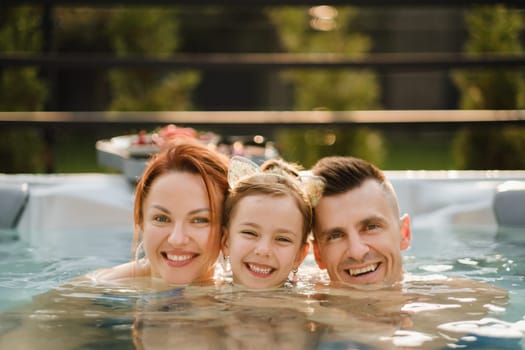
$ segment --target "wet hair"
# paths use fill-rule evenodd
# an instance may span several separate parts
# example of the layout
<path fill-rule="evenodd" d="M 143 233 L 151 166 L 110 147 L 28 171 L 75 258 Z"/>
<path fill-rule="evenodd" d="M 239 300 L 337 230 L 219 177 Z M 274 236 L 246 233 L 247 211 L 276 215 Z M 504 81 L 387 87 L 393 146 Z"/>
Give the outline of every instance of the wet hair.
<path fill-rule="evenodd" d="M 148 196 L 153 182 L 160 176 L 170 172 L 184 172 L 200 176 L 203 180 L 207 191 L 210 208 L 210 215 L 212 226 L 211 238 L 208 243 L 210 247 L 219 246 L 221 238 L 221 214 L 223 201 L 227 194 L 228 188 L 227 175 L 229 162 L 227 157 L 206 147 L 195 140 L 188 138 L 184 138 L 171 141 L 163 145 L 162 149 L 152 157 L 138 183 L 135 192 L 134 215 L 135 230 L 132 249 L 134 253 L 139 240 L 140 231 L 143 227 L 144 220 L 143 205 Z"/>
<path fill-rule="evenodd" d="M 326 182 L 324 187 L 323 196 L 328 196 L 341 194 L 361 186 L 366 180 L 373 179 L 382 184 L 387 180 L 380 169 L 365 160 L 353 157 L 332 156 L 322 158 L 315 164 L 311 170 L 314 175 L 321 176 Z"/>
<path fill-rule="evenodd" d="M 344 193 L 359 187 L 367 180 L 375 180 L 382 186 L 386 194 L 391 196 L 395 212 L 399 217 L 399 207 L 395 191 L 391 184 L 387 179 L 382 170 L 365 160 L 349 156 L 331 156 L 322 158 L 313 166 L 311 170 L 313 174 L 322 177 L 325 181 L 325 185 L 322 196 L 332 196 Z"/>
<path fill-rule="evenodd" d="M 257 173 L 241 180 L 230 190 L 225 202 L 223 213 L 223 226 L 228 227 L 235 208 L 242 199 L 249 196 L 258 195 L 267 195 L 277 197 L 291 196 L 295 202 L 303 217 L 303 221 L 302 244 L 306 243 L 312 228 L 313 213 L 312 206 L 308 197 L 299 185 L 299 167 L 281 160 L 273 159 L 265 162 L 261 165 L 262 173 Z"/>

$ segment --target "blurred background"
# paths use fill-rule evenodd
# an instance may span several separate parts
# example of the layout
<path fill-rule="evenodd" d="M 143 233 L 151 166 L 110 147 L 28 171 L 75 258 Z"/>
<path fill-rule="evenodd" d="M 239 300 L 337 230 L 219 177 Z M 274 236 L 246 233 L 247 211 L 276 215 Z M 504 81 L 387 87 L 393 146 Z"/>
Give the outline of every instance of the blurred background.
<path fill-rule="evenodd" d="M 509 1 L 490 6 L 483 1 L 422 1 L 417 6 L 408 1 L 325 1 L 325 5 L 314 5 L 307 1 L 282 2 L 268 1 L 121 1 L 6 1 L 0 3 L 0 173 L 66 173 L 115 171 L 97 163 L 95 144 L 97 140 L 152 130 L 162 126 L 155 121 L 126 119 L 75 123 L 28 119 L 12 119 L 12 112 L 47 111 L 51 112 L 266 111 L 345 111 L 420 110 L 421 122 L 408 125 L 394 121 L 379 124 L 355 123 L 316 125 L 304 124 L 245 128 L 241 130 L 248 135 L 261 135 L 272 141 L 283 158 L 310 167 L 321 155 L 352 155 L 367 159 L 387 170 L 424 169 L 525 169 L 525 127 L 523 120 L 461 123 L 425 123 L 425 110 L 519 110 L 525 107 L 524 7 Z M 209 125 L 205 129 L 227 137 L 239 134 L 239 129 Z M 182 126 L 200 127 L 187 120 Z M 220 57 L 232 58 L 230 65 Z"/>

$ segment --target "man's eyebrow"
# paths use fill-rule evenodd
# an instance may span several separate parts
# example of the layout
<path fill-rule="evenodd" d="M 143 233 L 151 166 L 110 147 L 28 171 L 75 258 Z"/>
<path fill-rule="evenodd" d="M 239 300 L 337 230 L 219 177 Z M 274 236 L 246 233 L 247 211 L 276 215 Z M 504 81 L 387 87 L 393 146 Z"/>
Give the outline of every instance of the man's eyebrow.
<path fill-rule="evenodd" d="M 371 215 L 363 219 L 358 223 L 362 225 L 364 224 L 368 224 L 372 222 L 380 222 L 384 223 L 388 221 L 387 220 L 384 216 L 375 214 L 373 215 Z"/>

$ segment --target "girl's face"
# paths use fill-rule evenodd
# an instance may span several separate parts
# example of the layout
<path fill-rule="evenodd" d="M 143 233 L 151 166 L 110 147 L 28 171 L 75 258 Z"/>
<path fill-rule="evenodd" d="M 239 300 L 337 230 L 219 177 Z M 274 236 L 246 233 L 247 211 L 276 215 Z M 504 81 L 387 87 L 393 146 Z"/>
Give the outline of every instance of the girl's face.
<path fill-rule="evenodd" d="M 283 284 L 292 270 L 298 267 L 308 252 L 308 245 L 303 243 L 303 217 L 293 198 L 289 196 L 271 196 L 270 195 L 249 195 L 240 200 L 233 211 L 223 244 L 223 251 L 225 255 L 230 257 L 231 267 L 234 281 L 251 289 L 260 289 L 276 287 Z"/>
<path fill-rule="evenodd" d="M 169 283 L 180 284 L 209 280 L 213 277 L 214 266 L 219 250 L 219 244 L 215 247 L 208 247 L 212 229 L 210 206 L 204 181 L 199 175 L 183 172 L 171 172 L 160 176 L 152 183 L 150 191 L 143 205 L 143 239 L 145 252 L 150 263 L 152 276 L 161 278 Z"/>

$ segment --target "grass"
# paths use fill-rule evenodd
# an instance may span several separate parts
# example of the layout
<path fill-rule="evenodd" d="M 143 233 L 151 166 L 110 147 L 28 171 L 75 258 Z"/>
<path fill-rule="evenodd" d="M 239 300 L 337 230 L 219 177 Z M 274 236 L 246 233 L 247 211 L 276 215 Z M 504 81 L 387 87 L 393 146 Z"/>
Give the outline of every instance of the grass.
<path fill-rule="evenodd" d="M 454 133 L 450 131 L 433 132 L 425 131 L 415 132 L 411 131 L 393 132 L 385 133 L 387 149 L 385 158 L 382 165 L 383 170 L 445 170 L 454 169 L 454 162 L 452 148 L 452 144 Z"/>

